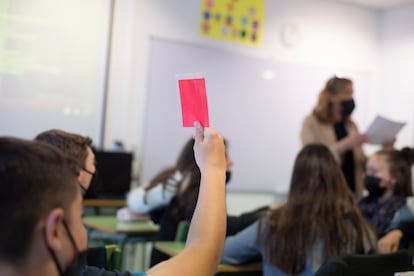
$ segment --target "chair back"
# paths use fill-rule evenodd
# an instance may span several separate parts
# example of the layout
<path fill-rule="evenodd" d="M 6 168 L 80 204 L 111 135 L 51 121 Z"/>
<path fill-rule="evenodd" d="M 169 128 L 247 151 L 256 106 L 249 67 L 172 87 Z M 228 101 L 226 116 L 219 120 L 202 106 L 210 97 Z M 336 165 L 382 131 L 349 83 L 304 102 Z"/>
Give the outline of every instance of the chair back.
<path fill-rule="evenodd" d="M 175 241 L 181 242 L 185 242 L 188 234 L 189 226 L 190 228 L 190 223 L 187 221 L 183 221 L 185 220 L 181 221 L 180 221 L 177 228 L 175 239 Z"/>
<path fill-rule="evenodd" d="M 89 247 L 87 250 L 87 266 L 93 266 L 101 268 L 108 270 L 121 270 L 122 262 L 122 251 L 117 245 L 113 244 L 103 246 L 95 247 Z"/>
<path fill-rule="evenodd" d="M 394 276 L 394 273 L 413 270 L 412 258 L 408 250 L 401 250 L 397 252 L 388 254 L 377 254 L 361 255 L 357 254 L 351 255 L 345 255 L 331 258 L 319 268 L 315 275 L 316 276 L 365 276 L 369 275 L 382 276 Z"/>
<path fill-rule="evenodd" d="M 122 250 L 118 246 L 114 244 L 110 244 L 105 246 L 106 255 L 107 265 L 107 269 L 110 270 L 121 270 L 122 262 Z"/>

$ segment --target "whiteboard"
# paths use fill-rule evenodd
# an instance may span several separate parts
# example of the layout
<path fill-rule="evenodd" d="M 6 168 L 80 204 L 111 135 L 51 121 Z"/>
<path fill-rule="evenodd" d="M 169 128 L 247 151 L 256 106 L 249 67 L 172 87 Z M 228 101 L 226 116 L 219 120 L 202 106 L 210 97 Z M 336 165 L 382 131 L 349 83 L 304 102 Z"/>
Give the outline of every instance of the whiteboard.
<path fill-rule="evenodd" d="M 73 0 L 69 1 L 57 0 L 5 0 L 0 3 L 0 135 L 16 136 L 30 139 L 40 132 L 52 128 L 57 128 L 90 136 L 96 144 L 101 145 L 106 78 L 108 42 L 110 26 L 111 0 Z"/>
<path fill-rule="evenodd" d="M 193 130 L 182 128 L 179 94 L 175 78 L 176 74 L 202 72 L 206 73 L 206 84 L 211 126 L 218 130 L 229 141 L 229 154 L 234 163 L 232 171 L 232 179 L 228 186 L 229 190 L 287 192 L 294 160 L 300 148 L 300 130 L 302 121 L 306 115 L 310 113 L 316 102 L 317 96 L 327 80 L 337 72 L 337 68 L 324 68 L 319 66 L 289 63 L 245 55 L 221 49 L 174 41 L 152 39 L 149 63 L 142 160 L 142 180 L 144 184 L 164 167 L 174 164 L 182 146 L 191 135 Z M 346 76 L 353 79 L 357 106 L 354 117 L 356 121 L 365 124 L 368 104 L 369 74 L 348 72 Z M 261 75 L 264 70 L 274 71 L 274 79 L 266 80 Z"/>

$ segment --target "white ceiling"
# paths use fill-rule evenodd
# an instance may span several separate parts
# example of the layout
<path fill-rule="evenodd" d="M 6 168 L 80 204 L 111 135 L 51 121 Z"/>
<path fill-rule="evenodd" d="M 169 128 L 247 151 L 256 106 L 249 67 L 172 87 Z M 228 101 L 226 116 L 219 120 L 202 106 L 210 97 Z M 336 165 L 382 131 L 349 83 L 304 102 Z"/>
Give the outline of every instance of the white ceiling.
<path fill-rule="evenodd" d="M 413 3 L 414 3 L 414 0 L 334 0 L 334 1 L 347 3 L 360 5 L 363 6 L 370 8 L 377 9 L 386 9 L 395 7 L 406 4 Z"/>

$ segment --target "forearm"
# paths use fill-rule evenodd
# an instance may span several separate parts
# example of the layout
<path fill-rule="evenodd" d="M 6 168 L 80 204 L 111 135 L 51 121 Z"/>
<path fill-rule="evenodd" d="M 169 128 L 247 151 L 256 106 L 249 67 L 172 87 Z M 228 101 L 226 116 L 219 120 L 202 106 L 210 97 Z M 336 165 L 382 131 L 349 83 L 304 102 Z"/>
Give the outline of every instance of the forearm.
<path fill-rule="evenodd" d="M 203 175 L 202 174 L 201 183 L 197 205 L 191 222 L 186 244 L 185 249 L 175 257 L 170 259 L 151 268 L 146 274 L 150 276 L 160 275 L 183 276 L 191 275 L 206 276 L 214 275 L 219 263 L 224 243 L 226 224 L 225 189 L 225 174 L 224 170 L 213 171 Z"/>
<path fill-rule="evenodd" d="M 404 234 L 404 236 L 406 236 L 410 238 L 414 238 L 414 215 L 412 211 L 409 207 L 408 205 L 405 205 L 399 209 L 395 214 L 387 229 L 387 231 L 395 230 L 396 229 L 400 229 Z"/>
<path fill-rule="evenodd" d="M 186 245 L 183 252 L 165 262 L 153 267 L 148 271 L 148 275 L 176 275 L 185 276 L 189 275 L 208 276 L 212 275 L 216 272 L 224 242 L 226 225 L 225 186 L 225 171 L 226 167 L 225 150 L 223 139 L 214 129 L 204 129 L 196 121 L 195 126 L 196 132 L 194 137 L 195 141 L 194 148 L 195 156 L 197 164 L 201 172 L 201 180 L 198 200 L 190 227 Z"/>
<path fill-rule="evenodd" d="M 257 221 L 260 216 L 261 213 L 269 209 L 269 206 L 263 206 L 261 207 L 256 209 L 242 214 L 239 216 L 227 216 L 227 223 L 226 236 L 234 235 L 249 226 L 256 221 Z"/>
<path fill-rule="evenodd" d="M 211 267 L 214 267 L 218 265 L 225 238 L 226 224 L 225 185 L 225 172 L 221 170 L 211 170 L 206 173 L 202 174 L 201 183 L 198 201 L 193 217 L 189 231 L 186 246 L 186 248 L 197 247 L 197 254 L 202 254 L 201 259 L 207 260 L 211 260 L 216 264 Z"/>
<path fill-rule="evenodd" d="M 167 189 L 164 189 L 162 185 L 160 184 L 147 191 L 144 190 L 144 188 L 140 187 L 133 190 L 128 194 L 127 199 L 128 208 L 132 211 L 138 213 L 147 213 L 154 209 L 164 206 L 168 205 L 175 194 L 175 190 L 171 191 Z"/>

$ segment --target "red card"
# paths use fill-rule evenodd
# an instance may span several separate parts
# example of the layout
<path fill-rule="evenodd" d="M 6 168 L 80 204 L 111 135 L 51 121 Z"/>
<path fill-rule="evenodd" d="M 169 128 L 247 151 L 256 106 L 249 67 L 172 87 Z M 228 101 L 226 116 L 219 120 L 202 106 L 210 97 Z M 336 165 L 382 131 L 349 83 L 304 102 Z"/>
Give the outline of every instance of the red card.
<path fill-rule="evenodd" d="M 201 126 L 205 127 L 209 127 L 209 123 L 208 106 L 206 93 L 205 78 L 194 78 L 192 79 L 182 79 L 178 80 L 179 88 L 180 92 L 181 106 L 182 115 L 183 127 L 193 127 L 195 121 L 200 122 Z"/>

